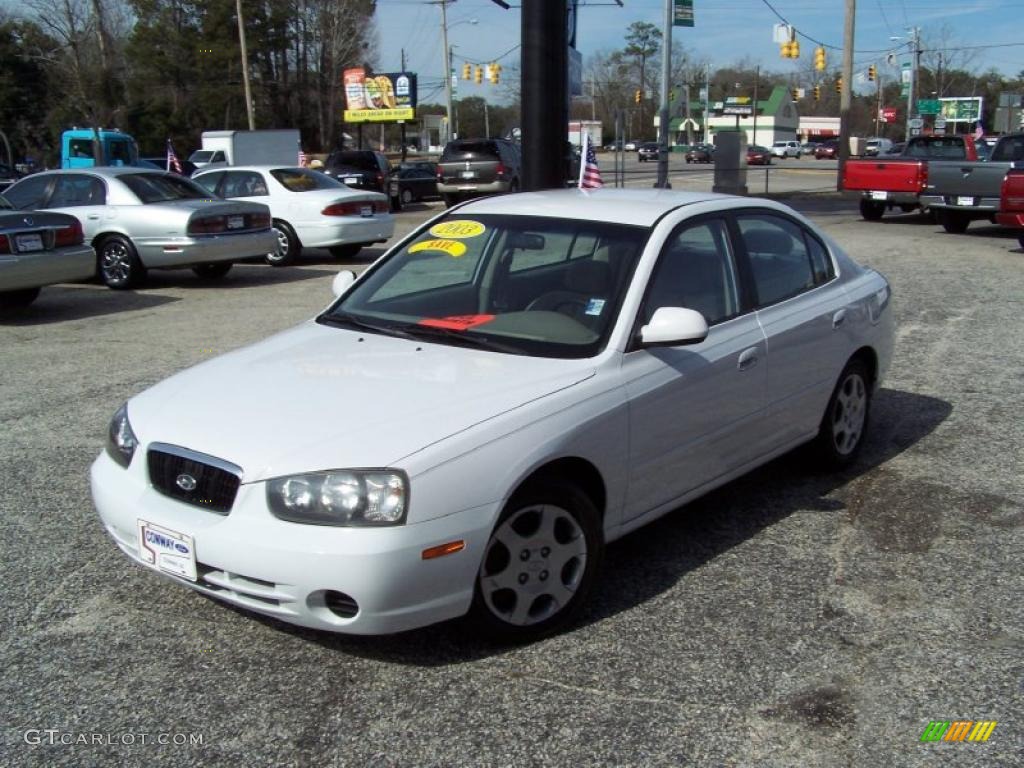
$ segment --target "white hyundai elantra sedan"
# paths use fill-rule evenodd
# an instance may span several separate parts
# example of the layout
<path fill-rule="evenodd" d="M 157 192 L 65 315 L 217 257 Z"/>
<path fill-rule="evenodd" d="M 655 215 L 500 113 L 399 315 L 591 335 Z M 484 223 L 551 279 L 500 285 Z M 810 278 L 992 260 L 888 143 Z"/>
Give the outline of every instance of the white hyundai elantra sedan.
<path fill-rule="evenodd" d="M 889 284 L 879 272 L 859 266 L 807 220 L 784 205 L 765 200 L 679 192 L 604 189 L 594 192 L 565 190 L 487 198 L 452 208 L 408 235 L 356 280 L 346 271 L 335 279 L 336 301 L 321 314 L 296 328 L 186 370 L 130 399 L 113 417 L 107 447 L 91 468 L 92 494 L 106 529 L 127 556 L 185 586 L 293 624 L 348 633 L 390 633 L 470 614 L 482 628 L 505 638 L 528 639 L 553 631 L 572 619 L 591 590 L 605 544 L 805 442 L 822 461 L 841 466 L 854 460 L 864 440 L 871 398 L 889 368 L 894 336 Z M 267 408 L 266 390 L 291 393 Z"/>
<path fill-rule="evenodd" d="M 394 234 L 394 222 L 388 198 L 384 194 L 363 190 L 355 190 L 321 172 L 300 167 L 258 166 L 234 166 L 195 173 L 193 180 L 213 195 L 226 199 L 261 203 L 270 207 L 276 247 L 265 256 L 271 266 L 283 266 L 293 263 L 306 247 L 327 248 L 337 258 L 352 258 L 365 246 L 387 241 Z"/>

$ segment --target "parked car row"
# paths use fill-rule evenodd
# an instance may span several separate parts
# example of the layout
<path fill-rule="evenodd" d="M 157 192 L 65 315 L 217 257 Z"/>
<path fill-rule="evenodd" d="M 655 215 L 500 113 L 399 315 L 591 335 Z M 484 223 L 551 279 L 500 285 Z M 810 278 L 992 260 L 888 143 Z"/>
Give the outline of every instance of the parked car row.
<path fill-rule="evenodd" d="M 304 246 L 329 248 L 336 257 L 352 257 L 365 245 L 388 240 L 395 230 L 385 195 L 352 189 L 316 171 L 295 167 L 251 166 L 212 169 L 189 179 L 170 173 L 130 167 L 100 167 L 42 172 L 22 179 L 4 192 L 5 207 L 24 213 L 5 213 L 3 225 L 11 227 L 0 240 L 0 294 L 7 303 L 21 306 L 34 299 L 40 286 L 96 275 L 111 289 L 126 289 L 140 284 L 150 269 L 192 268 L 198 276 L 209 279 L 224 277 L 235 261 L 258 257 L 277 267 L 293 262 Z M 82 252 L 76 251 L 73 259 L 55 249 L 81 245 L 90 255 L 90 269 L 81 269 Z M 74 268 L 66 271 L 57 267 L 74 262 Z M 67 220 L 75 221 L 77 227 L 67 231 Z"/>

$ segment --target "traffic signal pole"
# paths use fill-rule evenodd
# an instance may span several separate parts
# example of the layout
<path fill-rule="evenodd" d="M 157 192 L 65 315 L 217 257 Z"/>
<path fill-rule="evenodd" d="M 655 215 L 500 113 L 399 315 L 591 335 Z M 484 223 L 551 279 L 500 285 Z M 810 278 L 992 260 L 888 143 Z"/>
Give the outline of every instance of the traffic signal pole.
<path fill-rule="evenodd" d="M 567 179 L 568 86 L 567 81 L 568 58 L 567 11 L 566 0 L 523 0 L 521 12 L 522 66 L 521 84 L 522 100 L 522 133 L 523 191 L 529 191 L 565 187 Z"/>
<path fill-rule="evenodd" d="M 668 181 L 669 157 L 670 118 L 669 82 L 671 75 L 672 29 L 673 13 L 673 0 L 665 0 L 664 5 L 663 47 L 662 58 L 660 92 L 660 103 L 658 141 L 659 145 L 657 179 L 655 186 L 663 189 L 672 187 Z"/>
<path fill-rule="evenodd" d="M 842 86 L 840 94 L 840 117 L 839 160 L 836 184 L 837 190 L 841 191 L 845 165 L 849 155 L 851 92 L 853 76 L 853 58 L 856 5 L 855 0 L 845 0 L 845 13 Z"/>

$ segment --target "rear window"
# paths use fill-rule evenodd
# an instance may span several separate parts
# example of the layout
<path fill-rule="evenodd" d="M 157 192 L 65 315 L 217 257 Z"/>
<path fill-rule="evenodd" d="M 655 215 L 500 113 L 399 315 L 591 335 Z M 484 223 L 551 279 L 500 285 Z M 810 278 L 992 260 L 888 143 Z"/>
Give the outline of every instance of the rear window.
<path fill-rule="evenodd" d="M 132 191 L 141 202 L 145 204 L 157 203 L 177 200 L 209 198 L 210 193 L 191 181 L 178 176 L 150 173 L 148 174 L 129 174 L 120 176 L 119 180 Z"/>
<path fill-rule="evenodd" d="M 376 158 L 372 153 L 354 151 L 352 152 L 340 152 L 332 154 L 328 161 L 328 166 L 348 166 L 362 170 L 375 172 L 379 170 Z"/>
<path fill-rule="evenodd" d="M 343 184 L 320 172 L 299 168 L 271 169 L 270 174 L 283 186 L 291 192 L 303 192 L 324 189 L 333 189 L 348 188 Z"/>
<path fill-rule="evenodd" d="M 1024 160 L 1024 135 L 1019 136 L 1005 137 L 998 142 L 990 157 L 991 161 L 999 162 L 1016 161 Z"/>
<path fill-rule="evenodd" d="M 491 141 L 453 142 L 445 147 L 441 162 L 466 160 L 495 160 L 500 159 L 500 153 L 497 144 Z"/>

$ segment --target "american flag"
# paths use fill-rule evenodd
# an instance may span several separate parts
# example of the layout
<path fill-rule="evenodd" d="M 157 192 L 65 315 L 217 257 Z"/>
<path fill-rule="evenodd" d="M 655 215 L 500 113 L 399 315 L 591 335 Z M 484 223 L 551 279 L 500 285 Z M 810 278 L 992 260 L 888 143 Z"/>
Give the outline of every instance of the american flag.
<path fill-rule="evenodd" d="M 167 158 L 167 171 L 173 171 L 179 174 L 183 173 L 181 164 L 174 150 L 170 139 L 168 139 L 166 148 Z"/>
<path fill-rule="evenodd" d="M 298 165 L 301 167 L 306 167 L 308 164 L 308 159 L 306 154 L 300 149 L 298 153 Z"/>
<path fill-rule="evenodd" d="M 596 189 L 603 187 L 603 181 L 599 170 L 594 148 L 590 140 L 589 134 L 584 133 L 583 142 L 583 159 L 578 187 L 582 189 Z"/>

